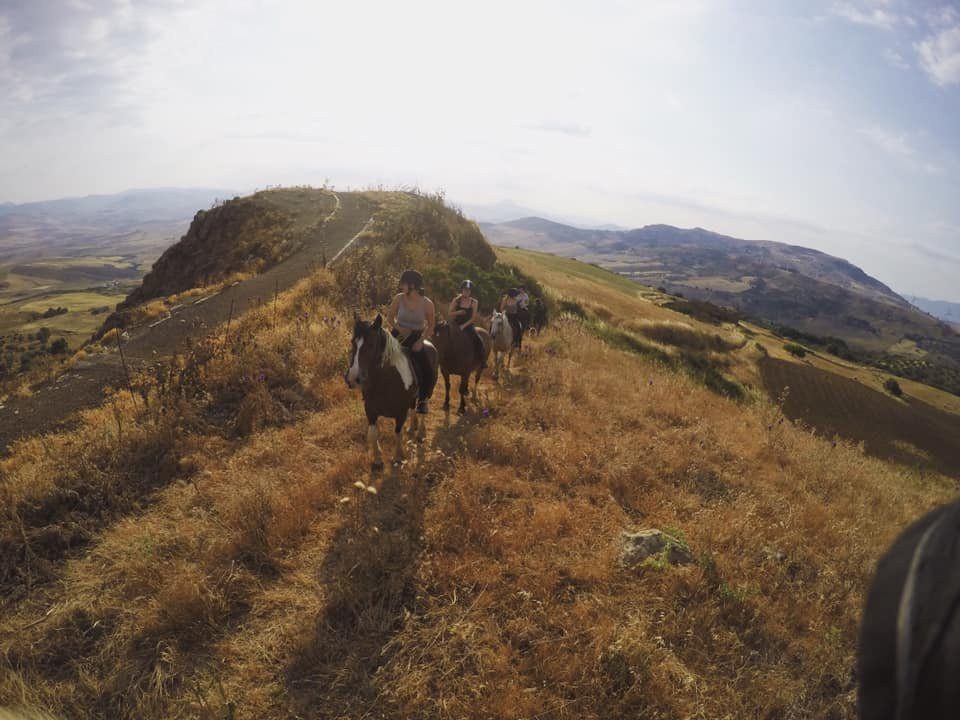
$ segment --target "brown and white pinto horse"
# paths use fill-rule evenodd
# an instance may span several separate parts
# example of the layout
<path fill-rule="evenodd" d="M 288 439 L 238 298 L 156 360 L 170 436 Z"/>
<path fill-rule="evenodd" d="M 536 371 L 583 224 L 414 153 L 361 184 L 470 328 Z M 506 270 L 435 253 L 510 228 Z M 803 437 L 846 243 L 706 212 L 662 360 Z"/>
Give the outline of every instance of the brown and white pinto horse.
<path fill-rule="evenodd" d="M 476 399 L 476 392 L 483 370 L 481 362 L 477 355 L 472 338 L 464 331 L 454 324 L 442 321 L 435 326 L 433 341 L 439 353 L 440 367 L 445 382 L 445 398 L 443 409 L 447 411 L 450 407 L 450 375 L 459 375 L 461 379 L 459 390 L 460 398 L 458 413 L 462 414 L 466 412 L 466 398 L 469 392 L 469 381 L 471 373 L 476 373 L 472 398 Z M 477 326 L 476 331 L 480 338 L 483 346 L 483 363 L 487 361 L 492 345 L 491 337 L 485 329 Z"/>
<path fill-rule="evenodd" d="M 414 412 L 411 428 L 418 440 L 424 440 L 426 429 L 425 415 L 415 414 L 418 396 L 418 381 L 410 354 L 382 325 L 382 318 L 379 314 L 372 323 L 356 318 L 351 347 L 351 364 L 345 375 L 348 387 L 361 386 L 368 427 L 367 439 L 372 455 L 372 470 L 381 470 L 383 466 L 377 423 L 379 417 L 394 418 L 396 443 L 394 463 L 398 464 L 403 461 L 403 444 L 401 435 L 408 413 Z M 424 343 L 425 351 L 433 354 L 432 362 L 436 362 L 436 350 L 430 343 Z"/>

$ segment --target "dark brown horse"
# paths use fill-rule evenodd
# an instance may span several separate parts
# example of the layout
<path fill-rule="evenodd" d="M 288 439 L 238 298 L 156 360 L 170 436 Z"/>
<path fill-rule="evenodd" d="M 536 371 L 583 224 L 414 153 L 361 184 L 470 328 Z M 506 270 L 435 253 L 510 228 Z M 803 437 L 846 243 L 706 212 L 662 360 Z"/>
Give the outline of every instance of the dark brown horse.
<path fill-rule="evenodd" d="M 477 385 L 483 372 L 483 367 L 477 355 L 472 338 L 458 326 L 441 320 L 435 327 L 433 341 L 439 353 L 440 367 L 444 379 L 445 393 L 444 410 L 450 409 L 450 375 L 459 375 L 461 379 L 460 386 L 460 401 L 458 413 L 462 414 L 466 412 L 466 400 L 469 390 L 469 380 L 471 373 L 475 373 L 473 396 L 475 399 Z M 492 346 L 492 339 L 485 329 L 477 327 L 476 331 L 480 337 L 483 347 L 483 365 L 487 362 Z"/>
<path fill-rule="evenodd" d="M 403 460 L 402 430 L 408 414 L 416 408 L 418 396 L 418 380 L 409 351 L 401 346 L 382 326 L 382 318 L 379 314 L 372 323 L 356 318 L 351 347 L 351 364 L 344 377 L 349 387 L 361 386 L 368 425 L 367 439 L 372 453 L 372 469 L 379 470 L 383 468 L 377 423 L 379 417 L 394 418 L 396 443 L 394 462 L 398 464 Z M 414 414 L 411 429 L 421 441 L 425 436 L 426 428 L 425 415 Z M 432 344 L 424 343 L 431 364 L 435 367 L 437 350 Z"/>
<path fill-rule="evenodd" d="M 905 530 L 880 560 L 865 605 L 858 649 L 859 709 L 862 720 L 936 720 L 960 717 L 960 500 L 933 510 Z"/>

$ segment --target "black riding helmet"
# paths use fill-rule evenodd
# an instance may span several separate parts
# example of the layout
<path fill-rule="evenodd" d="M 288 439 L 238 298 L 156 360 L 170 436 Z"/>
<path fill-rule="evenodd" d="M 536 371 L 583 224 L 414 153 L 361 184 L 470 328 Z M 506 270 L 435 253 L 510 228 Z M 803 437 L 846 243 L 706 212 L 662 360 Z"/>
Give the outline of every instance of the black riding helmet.
<path fill-rule="evenodd" d="M 518 296 L 519 295 L 519 291 L 515 288 L 511 288 L 507 291 L 507 295 L 512 298 L 514 298 Z"/>
<path fill-rule="evenodd" d="M 409 269 L 402 272 L 399 283 L 403 284 L 407 284 L 420 291 L 423 291 L 424 287 L 424 281 L 421 273 L 413 269 Z"/>
<path fill-rule="evenodd" d="M 471 280 L 467 279 L 461 283 L 460 290 L 467 289 L 472 290 L 474 286 Z"/>

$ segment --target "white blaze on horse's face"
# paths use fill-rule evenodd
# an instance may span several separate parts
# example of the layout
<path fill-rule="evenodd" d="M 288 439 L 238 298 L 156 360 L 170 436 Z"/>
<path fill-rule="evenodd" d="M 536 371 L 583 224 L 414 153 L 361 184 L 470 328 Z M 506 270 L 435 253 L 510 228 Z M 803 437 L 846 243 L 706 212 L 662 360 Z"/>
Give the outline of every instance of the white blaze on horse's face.
<path fill-rule="evenodd" d="M 359 354 L 364 341 L 364 338 L 359 338 L 356 342 L 356 348 L 353 362 L 347 374 L 347 381 L 349 386 L 352 388 L 354 384 L 359 384 L 360 380 L 360 375 Z"/>
<path fill-rule="evenodd" d="M 492 317 L 491 324 L 491 337 L 495 338 L 498 335 L 502 328 L 501 327 L 503 320 L 503 314 L 498 312 L 494 312 Z"/>

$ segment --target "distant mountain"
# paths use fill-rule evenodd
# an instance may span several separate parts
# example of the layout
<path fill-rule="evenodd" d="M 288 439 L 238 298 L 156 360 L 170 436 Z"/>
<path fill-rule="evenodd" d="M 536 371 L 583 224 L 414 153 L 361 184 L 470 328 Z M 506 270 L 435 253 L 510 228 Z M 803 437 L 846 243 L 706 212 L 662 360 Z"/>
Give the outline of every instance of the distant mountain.
<path fill-rule="evenodd" d="M 53 256 L 81 256 L 87 254 L 103 254 L 108 251 L 124 254 L 129 251 L 157 255 L 183 232 L 198 209 L 209 207 L 218 199 L 229 199 L 233 194 L 230 190 L 198 188 L 164 188 L 160 189 L 138 189 L 110 195 L 95 195 L 38 202 L 0 205 L 0 263 L 21 261 Z"/>
<path fill-rule="evenodd" d="M 612 224 L 601 224 L 593 220 L 571 216 L 558 216 L 519 205 L 509 199 L 492 204 L 466 204 L 461 207 L 465 214 L 481 223 L 506 223 L 531 217 L 546 218 L 580 229 L 598 228 L 604 230 L 627 230 L 628 228 Z"/>
<path fill-rule="evenodd" d="M 960 303 L 951 302 L 939 300 L 931 300 L 917 296 L 905 295 L 904 297 L 915 306 L 927 313 L 954 325 L 960 325 Z"/>
<path fill-rule="evenodd" d="M 492 244 L 526 248 L 577 257 L 630 277 L 648 286 L 660 286 L 673 293 L 732 307 L 749 316 L 799 330 L 810 335 L 839 338 L 872 356 L 878 363 L 889 359 L 892 367 L 911 366 L 902 372 L 928 373 L 934 364 L 952 377 L 936 381 L 956 392 L 960 391 L 960 336 L 951 326 L 920 311 L 898 294 L 848 261 L 815 250 L 771 241 L 746 241 L 698 228 L 684 229 L 666 225 L 651 225 L 627 231 L 581 229 L 538 217 L 528 217 L 504 223 L 480 225 Z"/>

